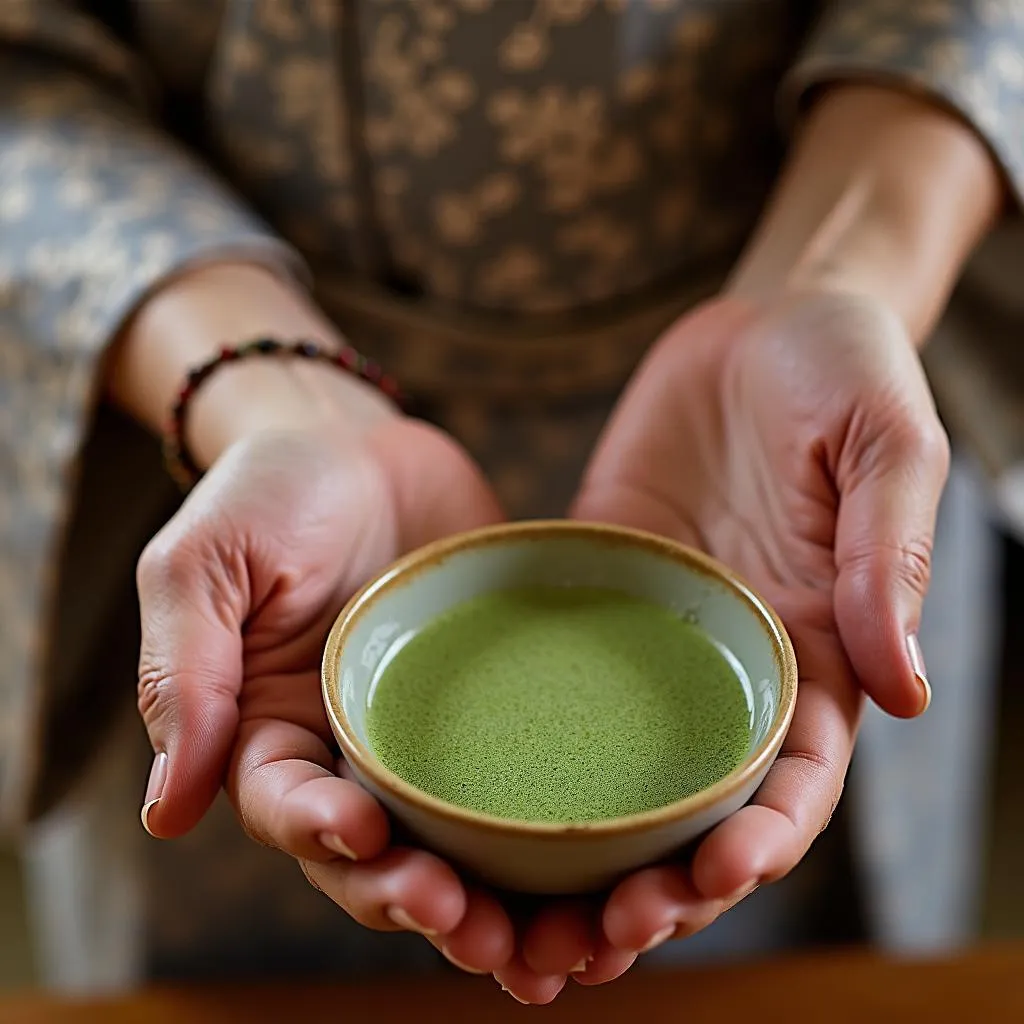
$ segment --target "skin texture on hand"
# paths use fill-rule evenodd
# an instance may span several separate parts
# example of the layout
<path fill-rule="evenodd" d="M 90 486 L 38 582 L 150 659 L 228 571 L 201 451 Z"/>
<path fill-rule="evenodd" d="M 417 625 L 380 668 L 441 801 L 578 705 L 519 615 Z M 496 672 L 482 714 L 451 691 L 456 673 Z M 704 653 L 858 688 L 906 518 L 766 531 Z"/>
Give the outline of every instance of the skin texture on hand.
<path fill-rule="evenodd" d="M 595 455 L 575 506 L 574 515 L 652 530 L 705 550 L 742 574 L 780 613 L 794 642 L 801 679 L 797 710 L 781 755 L 751 803 L 715 829 L 701 844 L 690 867 L 661 867 L 642 872 L 618 886 L 603 911 L 604 936 L 615 946 L 636 950 L 663 933 L 685 934 L 706 925 L 739 894 L 791 871 L 829 821 L 843 787 L 865 692 L 891 714 L 907 717 L 920 713 L 928 702 L 909 655 L 908 637 L 916 632 L 928 582 L 930 549 L 937 506 L 948 468 L 948 447 L 914 349 L 899 319 L 883 306 L 850 296 L 809 293 L 757 305 L 730 298 L 710 304 L 679 323 L 655 348 L 627 391 Z"/>
<path fill-rule="evenodd" d="M 602 439 L 575 504 L 574 515 L 644 528 L 701 547 L 747 577 L 780 612 L 794 640 L 801 677 L 797 711 L 782 754 L 751 803 L 710 833 L 688 866 L 657 867 L 628 878 L 612 894 L 598 917 L 578 909 L 574 927 L 589 919 L 598 981 L 614 975 L 603 969 L 607 949 L 640 950 L 700 930 L 757 886 L 791 871 L 826 825 L 842 791 L 865 692 L 893 715 L 913 716 L 928 706 L 915 637 L 928 580 L 935 515 L 948 467 L 948 446 L 915 353 L 940 313 L 961 265 L 998 213 L 1005 193 L 996 168 L 979 137 L 947 111 L 898 91 L 861 85 L 840 85 L 825 91 L 809 114 L 761 224 L 734 273 L 725 297 L 682 319 L 658 344 L 633 379 Z M 556 928 L 552 911 L 536 920 L 525 944 L 538 977 L 557 965 L 545 952 Z"/>
<path fill-rule="evenodd" d="M 211 471 L 147 550 L 138 570 L 144 637 L 138 698 L 159 761 L 143 817 L 154 835 L 178 836 L 199 821 L 223 781 L 249 834 L 296 857 L 310 882 L 369 928 L 417 930 L 460 967 L 489 973 L 522 1002 L 548 1003 L 571 978 L 596 985 L 622 974 L 646 947 L 700 930 L 758 885 L 789 872 L 826 824 L 841 791 L 865 692 L 894 715 L 916 715 L 926 702 L 908 653 L 927 583 L 931 534 L 949 453 L 913 348 L 944 301 L 955 272 L 999 205 L 998 182 L 986 152 L 968 129 L 927 105 L 883 90 L 835 89 L 816 108 L 764 221 L 725 298 L 684 319 L 662 339 L 636 375 L 597 449 L 573 511 L 578 517 L 635 525 L 702 547 L 740 572 L 778 609 L 793 636 L 802 678 L 797 712 L 782 755 L 752 802 L 712 832 L 689 865 L 652 868 L 629 877 L 606 899 L 518 903 L 464 884 L 449 866 L 426 851 L 391 846 L 387 816 L 339 764 L 320 697 L 319 658 L 327 628 L 348 595 L 388 561 L 423 542 L 500 518 L 500 511 L 476 469 L 449 438 L 398 416 L 357 381 L 311 368 L 231 367 L 197 395 L 190 441 Z M 135 418 L 158 429 L 186 369 L 228 340 L 269 332 L 336 338 L 329 324 L 289 284 L 260 269 L 232 266 L 202 270 L 172 283 L 134 319 L 112 361 L 108 391 Z"/>
<path fill-rule="evenodd" d="M 642 951 L 701 930 L 755 889 L 792 871 L 828 823 L 843 787 L 866 692 L 891 714 L 913 717 L 927 701 L 910 656 L 907 639 L 917 628 L 928 577 L 929 552 L 938 502 L 948 467 L 948 450 L 915 349 L 899 317 L 883 305 L 853 296 L 809 291 L 759 303 L 729 297 L 710 303 L 677 324 L 655 347 L 628 387 L 595 453 L 572 512 L 577 517 L 647 529 L 708 551 L 745 576 L 781 614 L 794 641 L 801 676 L 797 710 L 782 753 L 752 801 L 706 836 L 690 862 L 645 869 L 626 879 L 605 897 L 546 902 L 520 918 L 516 953 L 494 976 L 519 999 L 541 1004 L 554 999 L 569 977 L 584 985 L 602 984 L 624 973 Z"/>
<path fill-rule="evenodd" d="M 922 698 L 906 654 L 905 632 L 916 627 L 928 539 L 945 468 L 945 445 L 915 354 L 898 320 L 881 308 L 845 297 L 803 296 L 774 307 L 719 301 L 682 322 L 657 346 L 630 386 L 599 447 L 574 510 L 575 515 L 647 528 L 705 548 L 747 576 L 781 612 L 793 636 L 802 673 L 799 707 L 784 753 L 752 804 L 721 825 L 702 845 L 691 867 L 649 868 L 624 881 L 607 899 L 517 903 L 465 884 L 442 860 L 425 851 L 390 846 L 387 815 L 338 765 L 318 689 L 322 639 L 346 595 L 394 556 L 438 536 L 495 520 L 501 514 L 475 469 L 449 439 L 419 424 L 393 419 L 359 443 L 330 443 L 304 432 L 267 434 L 231 448 L 147 551 L 138 572 L 145 629 L 139 702 L 156 749 L 168 754 L 162 793 L 146 819 L 157 836 L 179 835 L 200 819 L 227 771 L 229 793 L 249 834 L 298 858 L 309 881 L 369 928 L 417 930 L 462 968 L 493 973 L 516 998 L 536 1003 L 553 1000 L 569 976 L 586 985 L 618 977 L 651 943 L 702 929 L 757 884 L 779 877 L 795 865 L 827 821 L 842 788 L 864 688 L 898 715 L 918 712 Z"/>
<path fill-rule="evenodd" d="M 399 554 L 443 535 L 496 521 L 501 513 L 479 473 L 453 441 L 424 424 L 396 418 L 368 435 L 364 443 L 336 442 L 305 432 L 266 433 L 232 447 L 192 493 L 180 512 L 149 545 L 140 563 L 138 577 L 143 629 L 138 703 L 155 750 L 166 755 L 158 794 L 152 794 L 143 819 L 154 836 L 171 837 L 184 833 L 202 818 L 225 778 L 227 791 L 249 836 L 296 857 L 310 881 L 362 924 L 382 930 L 411 929 L 429 935 L 456 960 L 476 971 L 491 971 L 510 959 L 513 939 L 510 922 L 492 895 L 467 889 L 447 865 L 424 851 L 389 846 L 389 823 L 383 808 L 342 772 L 320 694 L 320 662 L 326 631 L 350 593 Z"/>
<path fill-rule="evenodd" d="M 308 881 L 368 928 L 419 931 L 458 967 L 484 974 L 509 965 L 515 957 L 514 908 L 461 880 L 447 864 L 426 851 L 392 846 L 388 818 L 375 801 L 348 777 L 332 738 L 320 696 L 319 667 L 325 633 L 347 597 L 389 561 L 430 540 L 501 519 L 501 511 L 478 471 L 450 437 L 402 417 L 363 383 L 330 367 L 298 361 L 253 360 L 224 367 L 201 388 L 190 407 L 187 436 L 200 465 L 213 467 L 147 549 L 137 570 L 143 633 L 138 702 L 156 754 L 142 820 L 156 837 L 180 836 L 200 820 L 223 783 L 249 835 L 296 857 Z M 228 264 L 205 266 L 166 283 L 133 317 L 115 347 L 107 371 L 107 393 L 126 411 L 157 432 L 189 367 L 216 351 L 223 341 L 271 333 L 318 338 L 328 346 L 340 343 L 337 334 L 294 285 L 258 267 Z M 539 980 L 527 973 L 524 987 L 507 982 L 515 998 L 534 999 Z M 538 987 L 550 999 L 565 980 L 543 978 Z"/>

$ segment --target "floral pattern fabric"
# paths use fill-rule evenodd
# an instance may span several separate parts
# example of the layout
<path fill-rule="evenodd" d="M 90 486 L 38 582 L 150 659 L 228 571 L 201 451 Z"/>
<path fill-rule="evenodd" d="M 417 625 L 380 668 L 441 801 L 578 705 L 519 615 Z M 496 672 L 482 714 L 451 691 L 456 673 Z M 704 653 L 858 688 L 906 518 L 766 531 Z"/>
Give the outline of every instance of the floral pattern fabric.
<path fill-rule="evenodd" d="M 155 455 L 145 450 L 130 481 L 102 471 L 122 459 L 128 428 L 109 429 L 97 450 L 97 385 L 106 347 L 124 318 L 163 278 L 196 261 L 242 256 L 296 273 L 358 345 L 384 361 L 481 460 L 514 514 L 559 513 L 618 389 L 659 329 L 718 285 L 752 229 L 784 154 L 786 129 L 805 95 L 831 80 L 865 77 L 923 93 L 955 108 L 985 139 L 1019 194 L 1024 186 L 1024 2 L 1017 0 L 268 0 L 5 0 L 0 5 L 0 651 L 0 820 L 11 826 L 50 809 L 75 788 L 132 687 L 130 677 L 97 670 L 131 582 L 131 562 L 169 500 Z M 149 865 L 139 911 L 155 948 L 189 950 L 230 918 L 232 941 L 243 942 L 249 916 L 307 906 L 301 879 L 215 822 L 189 843 L 139 852 Z M 81 517 L 90 500 L 105 509 L 84 533 Z M 99 567 L 82 555 L 90 550 L 110 553 Z M 93 841 L 129 843 L 106 828 Z M 225 870 L 248 883 L 229 887 Z"/>

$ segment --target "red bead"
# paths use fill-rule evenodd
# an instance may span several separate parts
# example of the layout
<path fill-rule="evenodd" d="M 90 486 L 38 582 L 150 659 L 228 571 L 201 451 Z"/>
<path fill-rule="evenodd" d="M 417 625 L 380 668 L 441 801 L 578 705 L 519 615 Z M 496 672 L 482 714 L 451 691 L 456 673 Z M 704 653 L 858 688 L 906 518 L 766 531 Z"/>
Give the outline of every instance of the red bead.
<path fill-rule="evenodd" d="M 195 482 L 200 475 L 184 444 L 184 423 L 190 401 L 201 385 L 220 365 L 256 355 L 269 355 L 285 353 L 298 357 L 321 360 L 357 376 L 375 386 L 390 398 L 404 404 L 401 390 L 395 378 L 385 374 L 377 363 L 364 357 L 351 346 L 344 346 L 336 354 L 321 348 L 313 341 L 302 340 L 285 343 L 265 336 L 237 346 L 222 346 L 216 355 L 189 371 L 175 401 L 164 439 L 168 470 L 174 478 L 187 486 Z"/>

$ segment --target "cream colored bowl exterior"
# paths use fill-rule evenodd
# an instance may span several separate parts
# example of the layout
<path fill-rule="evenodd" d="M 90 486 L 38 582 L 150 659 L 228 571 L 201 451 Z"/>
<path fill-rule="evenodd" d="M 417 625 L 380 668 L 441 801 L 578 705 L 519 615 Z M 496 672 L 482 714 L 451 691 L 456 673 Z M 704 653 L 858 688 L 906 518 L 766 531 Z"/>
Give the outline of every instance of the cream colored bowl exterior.
<path fill-rule="evenodd" d="M 517 835 L 482 831 L 472 823 L 447 819 L 379 787 L 356 767 L 353 771 L 362 783 L 428 848 L 442 854 L 492 886 L 525 893 L 566 895 L 593 892 L 608 888 L 625 873 L 671 855 L 743 805 L 755 791 L 768 769 L 768 765 L 733 795 L 693 815 L 671 819 L 642 830 L 590 836 L 584 831 L 565 830 L 545 835 Z"/>
<path fill-rule="evenodd" d="M 791 644 L 775 614 L 744 584 L 708 557 L 648 534 L 603 526 L 557 521 L 496 527 L 446 540 L 405 558 L 356 595 L 334 625 L 324 655 L 323 689 L 332 728 L 357 778 L 423 844 L 496 887 L 531 893 L 570 894 L 602 890 L 629 871 L 671 855 L 745 804 L 759 786 L 781 748 L 796 699 L 796 667 Z M 458 808 L 425 794 L 383 767 L 371 752 L 364 722 L 376 681 L 400 642 L 450 607 L 483 593 L 517 585 L 608 586 L 659 603 L 697 622 L 734 657 L 747 677 L 753 739 L 747 759 L 725 779 L 692 797 L 644 814 L 598 822 L 558 825 L 513 822 Z"/>

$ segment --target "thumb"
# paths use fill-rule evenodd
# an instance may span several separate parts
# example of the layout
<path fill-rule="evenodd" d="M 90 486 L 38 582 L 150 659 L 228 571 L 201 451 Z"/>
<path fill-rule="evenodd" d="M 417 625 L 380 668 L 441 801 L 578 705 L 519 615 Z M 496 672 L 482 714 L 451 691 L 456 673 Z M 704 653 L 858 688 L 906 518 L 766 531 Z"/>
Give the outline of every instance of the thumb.
<path fill-rule="evenodd" d="M 210 572 L 217 556 L 201 553 L 192 537 L 179 542 L 159 534 L 143 553 L 137 574 L 142 626 L 138 703 L 155 755 L 142 810 L 142 823 L 153 836 L 170 839 L 189 831 L 208 810 L 222 784 L 238 721 L 237 700 L 241 684 L 242 662 L 241 622 L 244 616 L 236 611 L 243 595 L 223 593 L 230 585 L 231 574 Z"/>
<path fill-rule="evenodd" d="M 884 417 L 888 426 L 868 443 L 855 444 L 839 477 L 839 509 L 835 547 L 837 568 L 834 612 L 844 646 L 865 691 L 884 710 L 899 717 L 913 717 L 925 711 L 932 696 L 916 635 L 930 579 L 932 545 L 938 506 L 949 468 L 949 443 L 933 410 L 924 415 L 908 413 L 895 422 L 891 408 Z"/>

